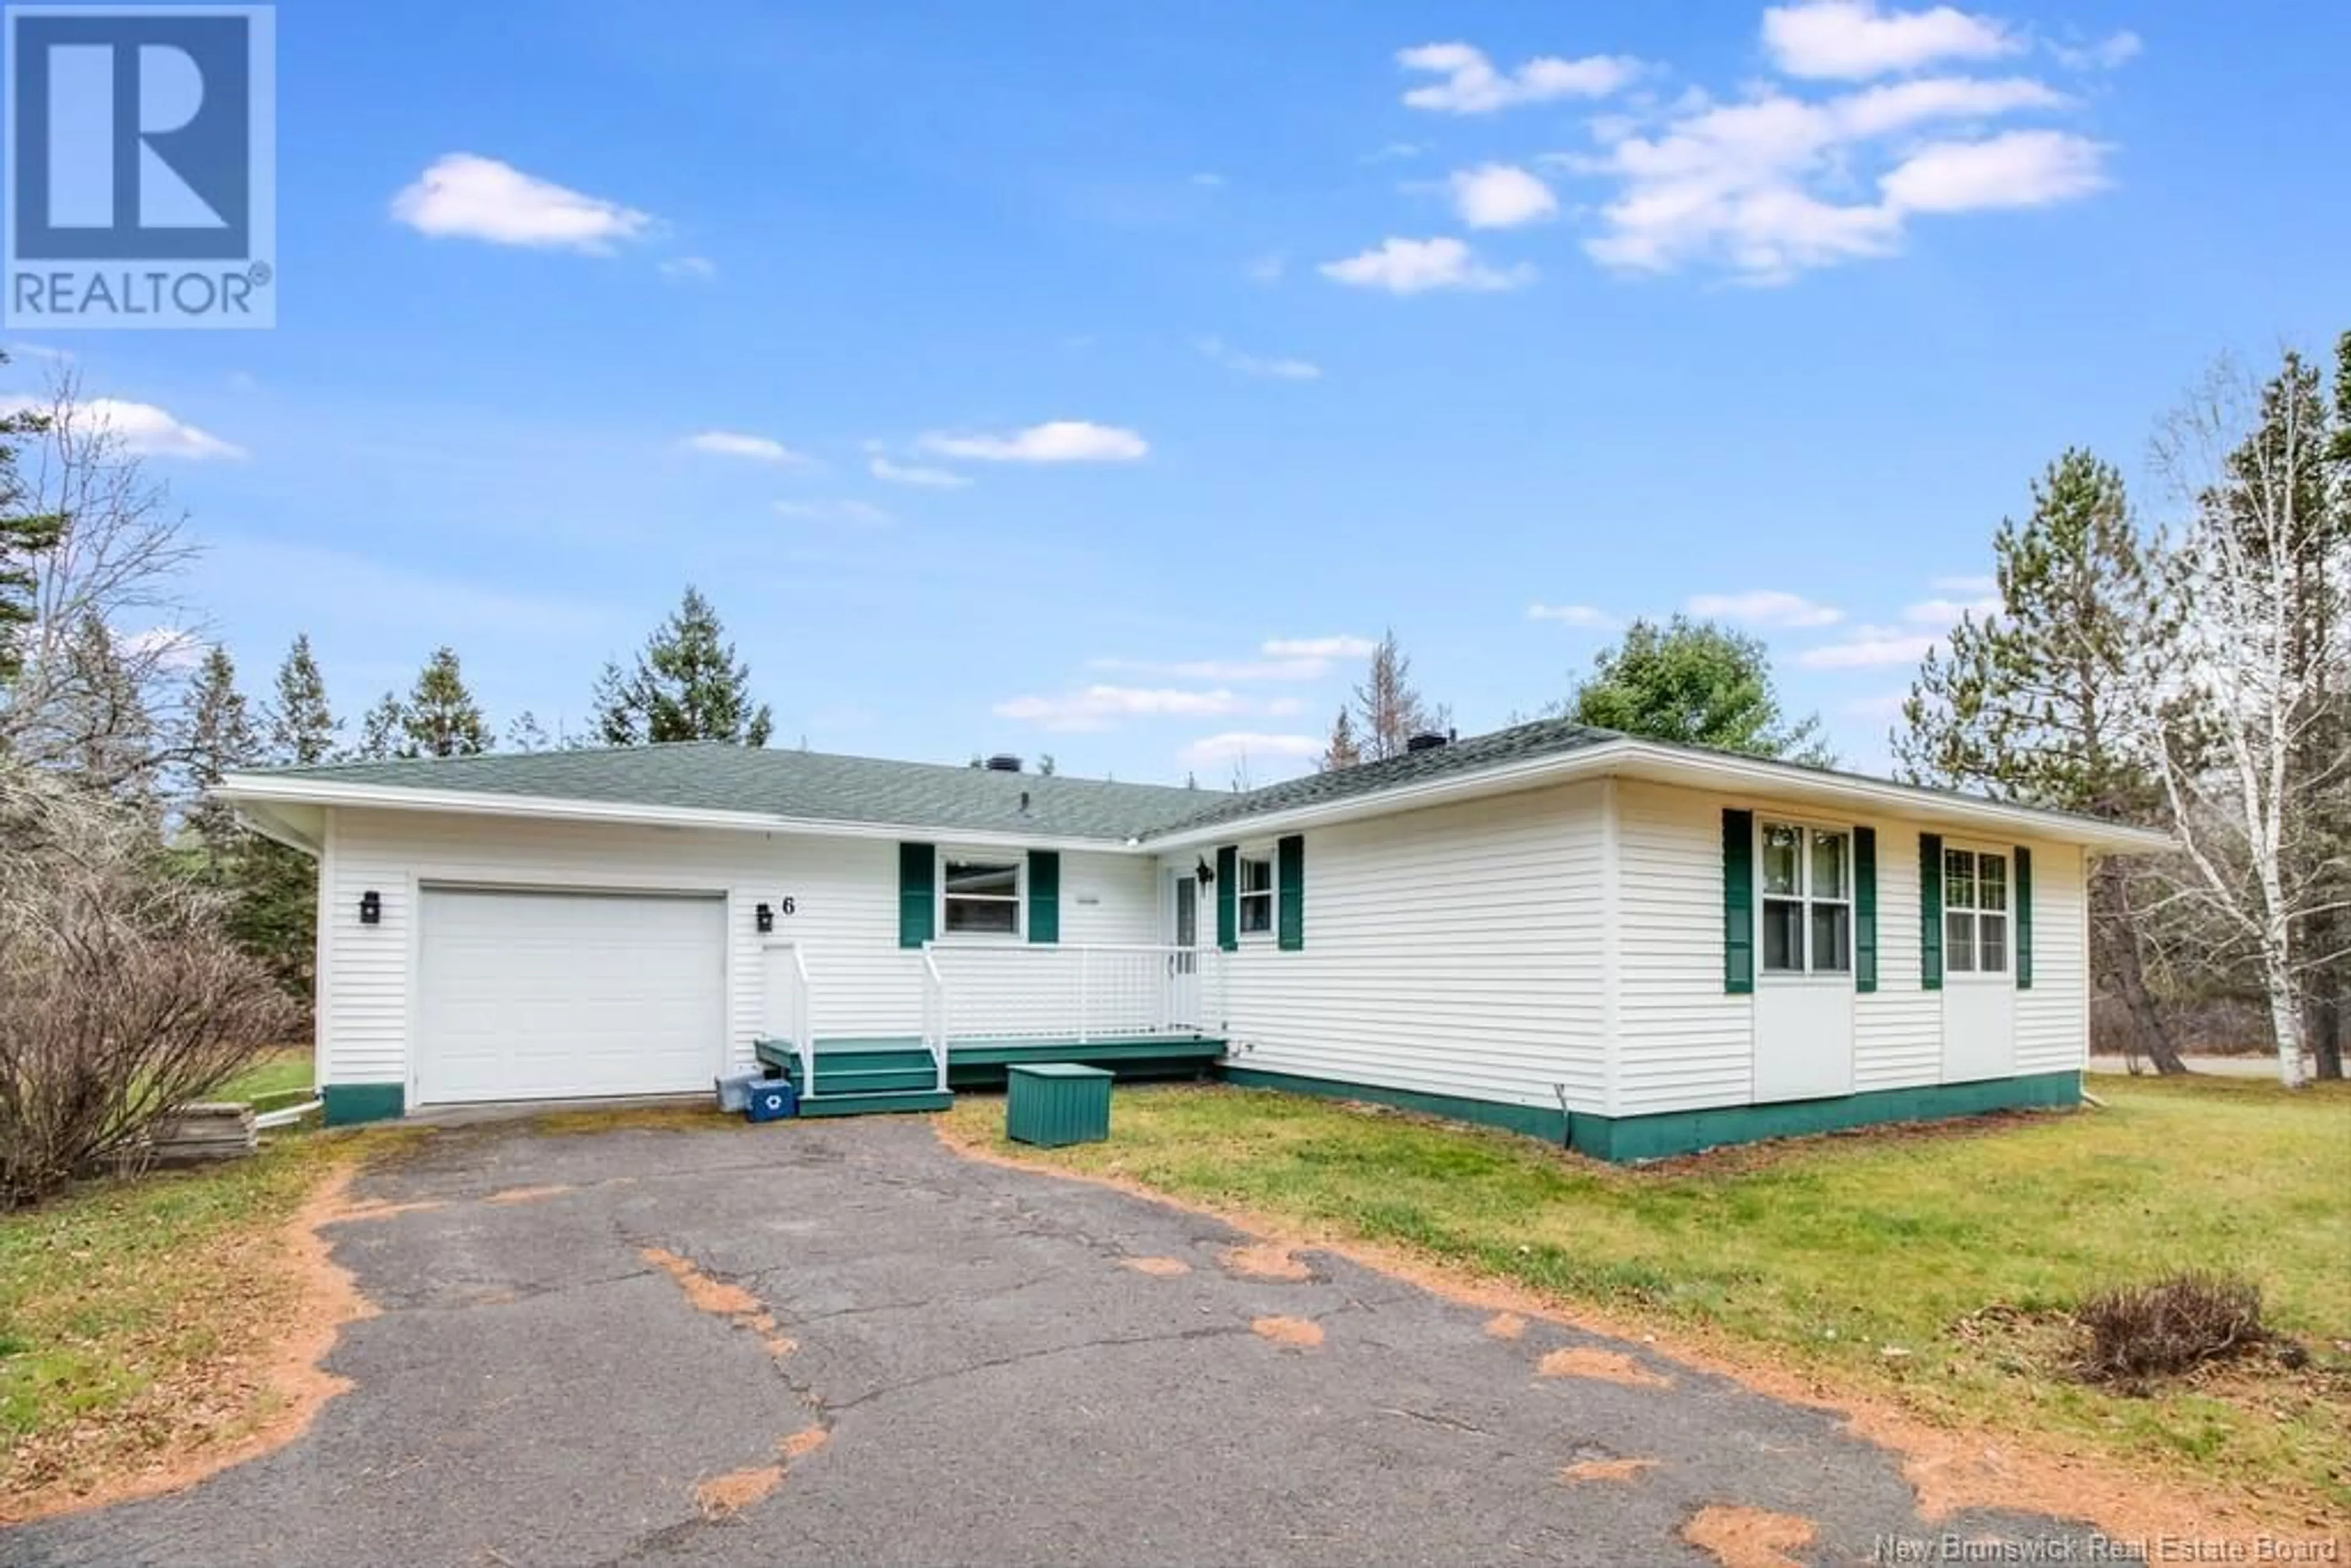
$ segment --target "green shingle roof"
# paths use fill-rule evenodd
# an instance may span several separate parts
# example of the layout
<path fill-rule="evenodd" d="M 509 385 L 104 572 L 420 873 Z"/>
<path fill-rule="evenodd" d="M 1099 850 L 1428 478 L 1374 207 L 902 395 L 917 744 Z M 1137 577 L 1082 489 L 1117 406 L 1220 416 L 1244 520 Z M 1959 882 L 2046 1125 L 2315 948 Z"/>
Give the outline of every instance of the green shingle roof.
<path fill-rule="evenodd" d="M 1240 794 L 796 751 L 750 748 L 717 742 L 340 763 L 269 770 L 267 777 L 376 788 L 444 790 L 679 809 L 750 812 L 789 819 L 878 824 L 919 831 L 1015 832 L 1036 837 L 1124 841 L 1360 796 L 1447 775 L 1575 748 L 1614 737 L 1614 733 L 1550 719 L 1468 738 L 1447 747 L 1292 779 Z"/>

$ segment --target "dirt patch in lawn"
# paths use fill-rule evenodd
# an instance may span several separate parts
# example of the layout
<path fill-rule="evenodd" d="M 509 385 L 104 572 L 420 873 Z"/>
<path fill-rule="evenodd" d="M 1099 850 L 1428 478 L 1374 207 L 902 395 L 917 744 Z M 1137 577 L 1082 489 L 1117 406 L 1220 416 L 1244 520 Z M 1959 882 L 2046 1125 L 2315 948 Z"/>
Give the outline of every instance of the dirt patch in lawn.
<path fill-rule="evenodd" d="M 1671 1387 L 1673 1379 L 1644 1366 L 1626 1354 L 1588 1347 L 1578 1346 L 1560 1348 L 1545 1354 L 1537 1364 L 1537 1375 L 1546 1377 L 1576 1377 L 1601 1380 L 1634 1386 Z"/>
<path fill-rule="evenodd" d="M 1302 1349 L 1319 1346 L 1323 1341 L 1323 1332 L 1318 1324 L 1309 1321 L 1288 1317 L 1268 1316 L 1255 1319 L 1251 1325 L 1253 1333 L 1278 1345 Z"/>
<path fill-rule="evenodd" d="M 1726 1568 L 1802 1568 L 1790 1553 L 1808 1546 L 1816 1532 L 1813 1521 L 1740 1506 L 1712 1505 L 1702 1509 L 1685 1525 L 1681 1532 L 1684 1540 L 1714 1556 Z"/>
<path fill-rule="evenodd" d="M 1136 1257 L 1123 1260 L 1121 1266 L 1133 1271 L 1156 1278 L 1169 1278 L 1184 1276 L 1190 1272 L 1190 1266 L 1181 1260 L 1165 1257 Z"/>
<path fill-rule="evenodd" d="M 1599 1482 L 1631 1482 L 1660 1463 L 1657 1459 L 1643 1458 L 1625 1458 L 1585 1460 L 1565 1466 L 1561 1472 L 1561 1480 L 1573 1483 Z"/>
<path fill-rule="evenodd" d="M 37 1477 L 45 1467 L 65 1472 L 0 1501 L 0 1524 L 16 1523 L 173 1492 L 288 1444 L 302 1435 L 327 1402 L 353 1385 L 322 1365 L 346 1325 L 376 1314 L 348 1270 L 334 1261 L 322 1228 L 353 1217 L 348 1194 L 354 1166 L 343 1162 L 324 1176 L 289 1219 L 277 1228 L 220 1244 L 233 1250 L 231 1277 L 255 1282 L 256 1298 L 236 1310 L 241 1322 L 267 1324 L 253 1353 L 204 1362 L 156 1380 L 132 1406 L 30 1440 L 19 1453 Z M 153 1444 L 129 1467 L 118 1468 L 103 1451 L 95 1466 L 74 1465 L 68 1457 L 86 1442 L 122 1435 Z M 39 1448 L 53 1450 L 55 1463 L 46 1467 Z"/>
<path fill-rule="evenodd" d="M 1219 1254 L 1219 1261 L 1228 1271 L 1248 1278 L 1291 1282 L 1305 1281 L 1313 1278 L 1312 1271 L 1307 1265 L 1294 1257 L 1290 1248 L 1271 1241 L 1226 1248 Z"/>
<path fill-rule="evenodd" d="M 1897 1454 L 1922 1515 L 1935 1521 L 1972 1507 L 2035 1511 L 2091 1521 L 2119 1540 L 2167 1535 L 2249 1542 L 2308 1536 L 2318 1521 L 2232 1497 L 2197 1496 L 2103 1459 L 1937 1426 L 1892 1404 L 1780 1361 L 1766 1348 L 1700 1329 L 1659 1334 L 1654 1325 L 1390 1246 L 1325 1232 L 1310 1233 L 1259 1212 L 1186 1202 L 1139 1181 L 1008 1155 L 983 1138 L 964 1135 L 949 1122 L 933 1121 L 943 1145 L 967 1158 L 1019 1171 L 1110 1188 L 1176 1212 L 1207 1216 L 1252 1235 L 1253 1242 L 1235 1251 L 1282 1258 L 1300 1249 L 1326 1252 L 1488 1313 L 1509 1313 L 1646 1346 L 1687 1368 L 1726 1376 L 1758 1395 L 1840 1416 L 1846 1432 Z"/>

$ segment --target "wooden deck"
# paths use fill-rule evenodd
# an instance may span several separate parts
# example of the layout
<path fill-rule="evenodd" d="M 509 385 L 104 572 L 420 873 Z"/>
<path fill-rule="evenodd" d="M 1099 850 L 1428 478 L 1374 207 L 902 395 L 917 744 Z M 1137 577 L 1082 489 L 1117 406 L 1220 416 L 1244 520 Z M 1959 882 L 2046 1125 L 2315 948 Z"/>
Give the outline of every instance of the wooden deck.
<path fill-rule="evenodd" d="M 1100 1039 L 971 1039 L 949 1041 L 948 1075 L 951 1089 L 1001 1087 L 1008 1066 L 1027 1063 L 1066 1062 L 1102 1068 L 1123 1081 L 1200 1077 L 1225 1053 L 1226 1040 L 1207 1035 L 1170 1033 L 1155 1035 Z M 925 1051 L 919 1036 L 897 1037 L 819 1037 L 814 1045 L 820 1082 L 824 1078 L 826 1058 L 840 1056 L 867 1057 L 884 1052 Z M 760 1062 L 796 1077 L 799 1061 L 791 1041 L 765 1038 L 755 1044 Z"/>

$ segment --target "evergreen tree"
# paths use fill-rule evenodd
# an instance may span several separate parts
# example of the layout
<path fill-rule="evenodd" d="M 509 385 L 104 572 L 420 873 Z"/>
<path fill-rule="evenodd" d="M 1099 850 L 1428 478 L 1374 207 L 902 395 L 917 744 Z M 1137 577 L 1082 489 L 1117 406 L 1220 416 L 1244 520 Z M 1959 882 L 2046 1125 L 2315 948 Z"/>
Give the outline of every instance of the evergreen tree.
<path fill-rule="evenodd" d="M 12 685 L 22 665 L 21 636 L 37 614 L 35 562 L 60 542 L 66 520 L 60 514 L 37 514 L 26 509 L 29 497 L 16 468 L 19 444 L 46 432 L 47 416 L 28 409 L 0 417 L 0 689 Z M 0 353 L 0 366 L 8 362 L 5 353 Z"/>
<path fill-rule="evenodd" d="M 402 756 L 443 758 L 475 755 L 493 749 L 495 741 L 485 716 L 465 683 L 456 653 L 445 645 L 435 650 L 421 672 L 403 707 Z"/>
<path fill-rule="evenodd" d="M 525 710 L 508 725 L 504 742 L 507 750 L 527 753 L 553 749 L 554 743 L 530 710 Z"/>
<path fill-rule="evenodd" d="M 1041 777 L 1053 777 L 1057 769 L 1057 760 L 1051 753 L 1041 753 L 1039 758 L 1037 772 Z"/>
<path fill-rule="evenodd" d="M 1391 627 L 1374 649 L 1365 679 L 1353 690 L 1354 714 L 1361 726 L 1361 738 L 1356 742 L 1361 760 L 1380 760 L 1405 754 L 1411 737 L 1442 722 L 1442 710 L 1433 715 L 1410 680 L 1410 664 Z"/>
<path fill-rule="evenodd" d="M 1619 644 L 1596 656 L 1594 675 L 1576 688 L 1564 711 L 1581 723 L 1664 741 L 1822 766 L 1835 762 L 1816 715 L 1788 721 L 1773 680 L 1767 649 L 1761 640 L 1677 614 L 1665 626 L 1635 619 Z"/>
<path fill-rule="evenodd" d="M 259 756 L 259 737 L 244 695 L 237 688 L 234 661 L 224 645 L 213 645 L 199 666 L 190 692 L 187 737 L 183 771 L 191 800 L 185 822 L 205 858 L 208 879 L 224 883 L 233 881 L 244 831 L 237 826 L 233 809 L 206 794 L 227 771 L 254 765 Z"/>
<path fill-rule="evenodd" d="M 651 635 L 628 673 L 608 661 L 591 698 L 596 727 L 607 745 L 620 746 L 693 740 L 718 740 L 764 747 L 773 727 L 769 707 L 750 699 L 748 665 L 737 661 L 715 610 L 697 589 L 688 586 L 677 611 Z"/>
<path fill-rule="evenodd" d="M 276 681 L 276 700 L 267 711 L 267 758 L 280 766 L 314 766 L 334 755 L 340 727 L 329 705 L 325 685 L 306 633 L 298 633 L 278 670 Z"/>
<path fill-rule="evenodd" d="M 402 755 L 407 730 L 408 712 L 396 693 L 387 691 L 362 718 L 359 739 L 351 753 L 356 759 L 379 760 Z"/>
<path fill-rule="evenodd" d="M 152 812 L 158 810 L 156 769 L 165 759 L 159 739 L 159 727 L 136 675 L 124 657 L 120 641 L 99 616 L 90 613 L 79 622 L 63 654 L 71 670 L 51 707 L 44 750 L 53 760 L 74 772 L 84 786 L 113 792 Z"/>
<path fill-rule="evenodd" d="M 1904 725 L 1890 737 L 1899 773 L 1910 781 L 1980 792 L 2032 807 L 2141 821 L 2157 813 L 2156 784 L 2145 756 L 2129 742 L 2135 722 L 2130 677 L 2164 623 L 2153 554 L 2132 519 L 2122 475 L 2085 450 L 2069 449 L 2032 486 L 2033 510 L 2022 525 L 2004 519 L 1994 538 L 2000 611 L 1985 619 L 1965 616 L 1949 635 L 1948 653 L 1928 653 L 1904 707 Z M 2144 1051 L 2164 1073 L 2185 1071 L 2146 976 L 2146 933 L 2128 865 L 2109 857 L 2094 873 L 2091 893 L 2095 977 L 2123 999 Z"/>
<path fill-rule="evenodd" d="M 1355 737 L 1351 711 L 1343 705 L 1337 711 L 1325 752 L 1319 764 L 1321 770 L 1329 771 L 1355 766 L 1363 759 Z"/>

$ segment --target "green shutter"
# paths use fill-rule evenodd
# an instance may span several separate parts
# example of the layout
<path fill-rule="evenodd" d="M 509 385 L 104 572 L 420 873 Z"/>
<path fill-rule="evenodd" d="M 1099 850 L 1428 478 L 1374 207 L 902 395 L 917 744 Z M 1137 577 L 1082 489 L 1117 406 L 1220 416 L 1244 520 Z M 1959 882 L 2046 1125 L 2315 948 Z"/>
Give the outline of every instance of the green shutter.
<path fill-rule="evenodd" d="M 1217 891 L 1217 942 L 1221 950 L 1229 952 L 1238 950 L 1238 853 L 1237 846 L 1224 846 L 1217 849 L 1215 873 Z"/>
<path fill-rule="evenodd" d="M 1028 856 L 1028 940 L 1033 944 L 1058 944 L 1059 936 L 1059 906 L 1061 861 L 1058 852 L 1030 851 Z"/>
<path fill-rule="evenodd" d="M 1943 985 L 1943 841 L 1939 835 L 1922 833 L 1919 838 L 1919 864 L 1921 925 L 1921 984 L 1923 989 L 1940 990 Z"/>
<path fill-rule="evenodd" d="M 2032 856 L 2029 848 L 2019 846 L 2014 849 L 2014 875 L 2015 974 L 2017 988 L 2031 988 L 2033 985 Z"/>
<path fill-rule="evenodd" d="M 1860 826 L 1855 829 L 1854 900 L 1855 904 L 1854 959 L 1856 992 L 1872 994 L 1877 990 L 1879 975 L 1878 952 L 1876 869 L 1876 835 L 1873 827 Z"/>
<path fill-rule="evenodd" d="M 899 848 L 900 919 L 899 946 L 903 948 L 919 948 L 933 936 L 935 929 L 936 857 L 935 846 L 927 843 L 901 842 Z"/>
<path fill-rule="evenodd" d="M 1752 812 L 1727 808 L 1722 812 L 1722 848 L 1724 894 L 1725 989 L 1727 994 L 1751 994 L 1754 988 L 1755 967 L 1754 940 L 1754 846 Z"/>
<path fill-rule="evenodd" d="M 1277 842 L 1278 946 L 1282 951 L 1302 950 L 1304 840 L 1301 834 L 1280 838 Z"/>

